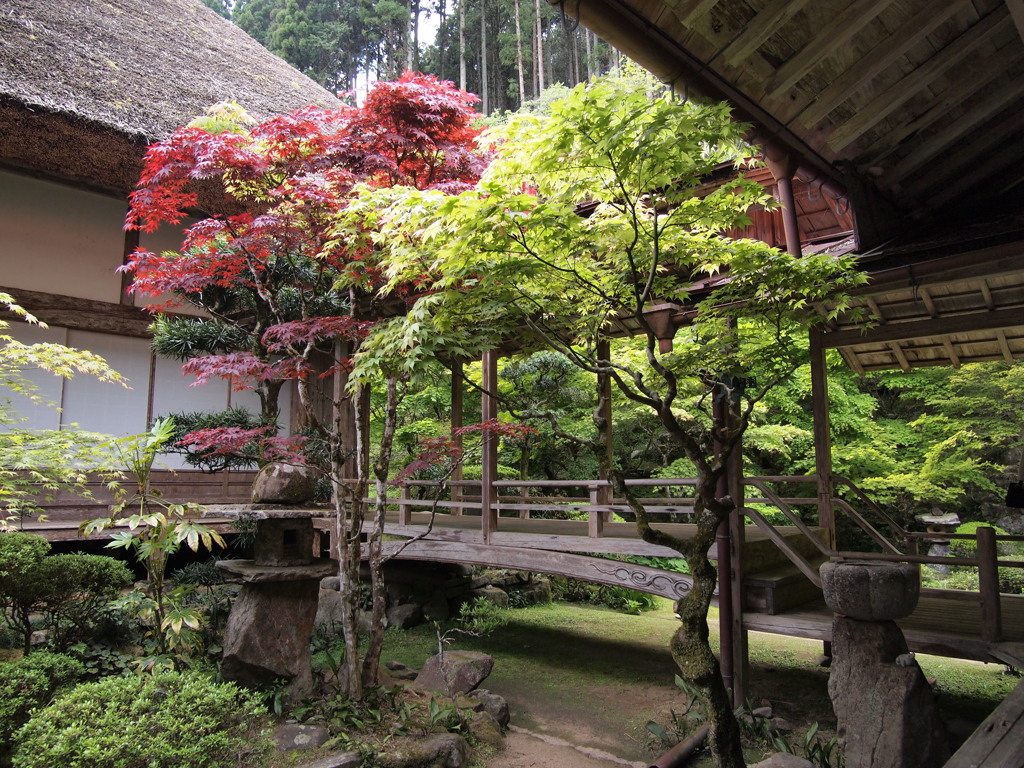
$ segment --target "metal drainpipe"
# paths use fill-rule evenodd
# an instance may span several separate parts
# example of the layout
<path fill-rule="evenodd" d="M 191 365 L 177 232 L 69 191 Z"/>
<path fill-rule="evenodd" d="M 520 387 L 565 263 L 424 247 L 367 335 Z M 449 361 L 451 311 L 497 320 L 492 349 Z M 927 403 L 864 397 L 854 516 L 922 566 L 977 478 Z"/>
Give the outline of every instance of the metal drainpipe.
<path fill-rule="evenodd" d="M 792 180 L 797 170 L 797 164 L 795 158 L 790 154 L 770 144 L 765 144 L 765 162 L 772 173 L 777 185 L 779 200 L 782 206 L 782 212 L 787 251 L 792 255 L 797 257 L 801 256 L 801 247 L 799 227 Z"/>
<path fill-rule="evenodd" d="M 691 735 L 682 741 L 651 764 L 649 768 L 681 768 L 687 761 L 706 739 L 709 732 L 709 725 L 703 725 Z"/>

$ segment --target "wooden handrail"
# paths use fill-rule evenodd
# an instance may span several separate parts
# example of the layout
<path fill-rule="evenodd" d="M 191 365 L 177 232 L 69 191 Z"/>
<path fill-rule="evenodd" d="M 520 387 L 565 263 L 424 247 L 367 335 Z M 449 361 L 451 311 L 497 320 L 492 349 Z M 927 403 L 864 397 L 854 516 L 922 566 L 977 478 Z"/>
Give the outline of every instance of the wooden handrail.
<path fill-rule="evenodd" d="M 876 504 L 855 484 L 847 478 L 839 475 L 832 475 L 831 479 L 833 483 L 839 483 L 844 485 L 850 489 L 862 503 L 866 504 L 876 516 L 880 518 L 895 532 L 906 540 L 909 532 L 900 525 L 887 514 Z"/>
<path fill-rule="evenodd" d="M 843 499 L 834 498 L 833 501 L 834 506 L 842 510 L 881 547 L 894 554 L 904 554 L 859 513 Z"/>
<path fill-rule="evenodd" d="M 785 501 L 777 496 L 768 488 L 766 484 L 755 479 L 748 479 L 748 484 L 752 485 L 762 492 L 769 501 L 783 513 L 798 530 L 818 548 L 821 553 L 827 556 L 831 555 L 832 550 L 823 543 L 815 534 L 793 511 Z"/>
<path fill-rule="evenodd" d="M 757 510 L 745 507 L 741 510 L 743 514 L 749 517 L 765 534 L 816 587 L 821 587 L 820 577 L 816 569 L 795 549 L 789 543 Z"/>

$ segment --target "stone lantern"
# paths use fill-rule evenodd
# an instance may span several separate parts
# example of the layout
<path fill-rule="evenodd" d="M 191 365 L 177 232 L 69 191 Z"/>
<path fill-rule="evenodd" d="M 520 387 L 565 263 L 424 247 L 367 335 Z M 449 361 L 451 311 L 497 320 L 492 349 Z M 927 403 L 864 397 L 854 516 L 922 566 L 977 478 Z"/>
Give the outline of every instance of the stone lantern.
<path fill-rule="evenodd" d="M 308 509 L 256 509 L 243 512 L 240 517 L 257 521 L 253 560 L 217 561 L 217 567 L 242 579 L 243 585 L 228 618 L 223 644 L 224 648 L 221 672 L 224 679 L 251 686 L 268 685 L 279 679 L 289 679 L 288 694 L 292 699 L 301 698 L 312 690 L 311 660 L 309 647 L 318 604 L 320 579 L 337 574 L 337 564 L 331 559 L 314 557 L 313 511 Z"/>
<path fill-rule="evenodd" d="M 915 519 L 926 526 L 928 533 L 939 535 L 953 533 L 962 521 L 956 513 L 943 513 L 937 509 L 933 509 L 931 513 L 916 515 Z M 927 555 L 934 557 L 947 557 L 951 555 L 950 540 L 941 538 L 930 539 L 930 544 Z M 938 574 L 949 575 L 949 566 L 941 564 L 929 563 L 928 567 Z"/>

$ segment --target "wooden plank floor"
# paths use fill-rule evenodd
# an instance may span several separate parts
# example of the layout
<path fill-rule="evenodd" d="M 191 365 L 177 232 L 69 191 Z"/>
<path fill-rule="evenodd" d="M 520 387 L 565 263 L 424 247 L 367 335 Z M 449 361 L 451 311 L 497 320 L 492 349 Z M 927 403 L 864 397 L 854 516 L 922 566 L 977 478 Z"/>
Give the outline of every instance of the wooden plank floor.
<path fill-rule="evenodd" d="M 1019 768 L 1024 764 L 1024 684 L 1019 684 L 946 763 L 944 768 Z"/>
<path fill-rule="evenodd" d="M 923 595 L 915 613 L 897 622 L 903 631 L 911 651 L 980 661 L 1010 663 L 1011 659 L 1024 658 L 1024 597 L 1007 595 L 1002 596 L 1003 641 L 993 645 L 981 639 L 981 612 L 979 603 L 957 599 L 947 599 L 939 595 Z M 749 612 L 744 613 L 744 624 L 749 630 L 822 640 L 831 640 L 833 614 L 821 600 L 773 616 Z"/>

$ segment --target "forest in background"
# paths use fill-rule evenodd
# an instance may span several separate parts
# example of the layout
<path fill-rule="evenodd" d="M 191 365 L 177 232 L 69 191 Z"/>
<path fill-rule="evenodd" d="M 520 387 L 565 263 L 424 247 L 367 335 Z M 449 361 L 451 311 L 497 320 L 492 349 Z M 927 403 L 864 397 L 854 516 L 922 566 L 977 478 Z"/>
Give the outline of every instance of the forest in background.
<path fill-rule="evenodd" d="M 485 116 L 519 109 L 523 103 L 538 99 L 549 86 L 560 84 L 569 87 L 615 68 L 620 56 L 613 48 L 545 0 L 233 0 L 203 0 L 209 7 L 230 20 L 267 48 L 330 90 L 355 93 L 359 79 L 393 79 L 406 69 L 435 75 L 481 97 L 478 107 Z"/>

